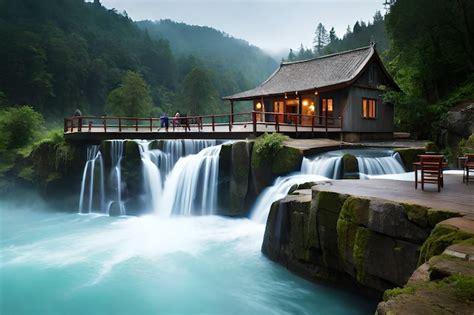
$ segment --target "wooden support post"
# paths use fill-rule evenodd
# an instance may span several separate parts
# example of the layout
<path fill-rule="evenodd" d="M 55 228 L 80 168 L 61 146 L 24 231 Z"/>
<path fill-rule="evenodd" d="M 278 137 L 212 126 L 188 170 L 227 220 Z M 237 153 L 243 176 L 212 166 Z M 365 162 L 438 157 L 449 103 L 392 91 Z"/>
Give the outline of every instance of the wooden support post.
<path fill-rule="evenodd" d="M 313 114 L 311 117 L 311 137 L 314 138 L 314 133 L 315 121 L 315 117 Z"/>
<path fill-rule="evenodd" d="M 68 130 L 68 126 L 67 125 L 68 119 L 66 118 L 64 118 L 64 132 L 67 132 Z"/>
<path fill-rule="evenodd" d="M 76 119 L 72 118 L 71 121 L 71 126 L 70 131 L 73 132 L 74 130 L 74 120 Z"/>
<path fill-rule="evenodd" d="M 150 122 L 150 132 L 152 132 L 153 128 L 152 124 L 152 120 L 151 116 L 149 120 Z"/>
<path fill-rule="evenodd" d="M 300 117 L 300 115 L 295 116 L 297 117 L 295 125 L 296 138 L 298 138 L 298 121 Z"/>
<path fill-rule="evenodd" d="M 107 130 L 107 119 L 104 115 L 103 120 L 104 131 L 106 134 Z"/>
<path fill-rule="evenodd" d="M 138 118 L 135 118 L 135 130 L 138 131 Z"/>
<path fill-rule="evenodd" d="M 328 108 L 326 103 L 325 119 L 325 129 L 326 137 L 328 137 Z"/>
<path fill-rule="evenodd" d="M 233 100 L 230 101 L 231 109 L 231 118 L 232 116 L 231 124 L 235 123 L 234 122 L 234 107 Z"/>
<path fill-rule="evenodd" d="M 280 130 L 279 121 L 279 113 L 275 114 L 274 113 L 275 119 L 275 126 L 276 130 L 279 134 Z"/>
<path fill-rule="evenodd" d="M 341 114 L 340 119 L 340 141 L 343 142 L 343 117 Z"/>
<path fill-rule="evenodd" d="M 257 131 L 257 118 L 256 120 L 257 116 L 256 117 L 257 113 L 258 112 L 253 111 L 252 112 L 252 116 L 253 132 L 256 137 Z"/>
<path fill-rule="evenodd" d="M 92 127 L 92 123 L 90 120 L 88 126 L 88 131 L 91 132 Z"/>
<path fill-rule="evenodd" d="M 78 132 L 81 132 L 82 130 L 82 117 L 79 117 L 78 120 Z"/>
<path fill-rule="evenodd" d="M 231 115 L 233 114 L 229 115 L 229 132 L 231 132 L 232 128 L 232 119 L 233 115 Z"/>
<path fill-rule="evenodd" d="M 213 115 L 211 116 L 212 122 L 212 130 L 214 133 L 215 129 L 215 116 Z"/>
<path fill-rule="evenodd" d="M 298 96 L 298 116 L 299 114 L 297 121 L 298 124 L 302 124 L 302 96 L 300 93 Z"/>
<path fill-rule="evenodd" d="M 119 117 L 119 132 L 123 131 L 122 130 L 122 119 L 123 118 Z"/>

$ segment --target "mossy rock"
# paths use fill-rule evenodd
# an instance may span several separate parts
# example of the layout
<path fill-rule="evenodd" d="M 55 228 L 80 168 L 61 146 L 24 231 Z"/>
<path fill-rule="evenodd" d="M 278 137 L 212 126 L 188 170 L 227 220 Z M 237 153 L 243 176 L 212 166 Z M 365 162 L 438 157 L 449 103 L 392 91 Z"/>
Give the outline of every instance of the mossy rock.
<path fill-rule="evenodd" d="M 450 211 L 447 211 L 439 209 L 428 209 L 427 213 L 427 217 L 429 225 L 432 227 L 436 226 L 437 223 L 441 222 L 450 218 L 457 217 L 462 217 L 462 214 Z"/>
<path fill-rule="evenodd" d="M 398 153 L 400 156 L 404 165 L 406 171 L 412 171 L 413 169 L 413 162 L 419 161 L 418 160 L 418 155 L 426 153 L 424 148 L 399 148 L 394 150 L 394 153 Z"/>
<path fill-rule="evenodd" d="M 428 227 L 428 208 L 423 206 L 412 204 L 403 204 L 403 207 L 406 214 L 409 220 L 418 225 L 424 228 Z"/>
<path fill-rule="evenodd" d="M 346 153 L 347 154 L 344 154 L 342 159 L 343 167 L 343 178 L 346 179 L 359 179 L 359 170 L 358 161 L 356 157 L 354 155 Z"/>
<path fill-rule="evenodd" d="M 424 243 L 421 248 L 420 258 L 418 264 L 420 265 L 425 262 L 429 260 L 433 256 L 439 255 L 449 246 L 455 244 L 460 243 L 469 239 L 474 238 L 474 235 L 461 230 L 455 226 L 439 224 L 435 226 L 428 238 Z"/>
<path fill-rule="evenodd" d="M 340 213 L 340 218 L 344 219 L 351 222 L 358 224 L 365 225 L 367 226 L 368 222 L 368 216 L 370 204 L 370 200 L 362 198 L 355 197 L 351 197 L 347 198 L 344 203 L 342 209 Z"/>
<path fill-rule="evenodd" d="M 318 211 L 323 210 L 334 213 L 339 214 L 348 197 L 347 195 L 337 193 L 333 192 L 323 191 L 319 191 L 316 197 L 316 207 Z"/>
<path fill-rule="evenodd" d="M 272 173 L 276 175 L 284 175 L 288 174 L 292 172 L 299 171 L 301 168 L 301 164 L 303 159 L 303 155 L 301 151 L 295 148 L 283 146 L 285 147 L 281 148 L 273 158 L 272 163 Z"/>
<path fill-rule="evenodd" d="M 353 259 L 354 265 L 356 269 L 356 276 L 359 283 L 365 283 L 366 269 L 366 264 L 365 259 L 367 247 L 368 237 L 369 239 L 370 230 L 366 228 L 358 226 L 355 238 L 353 250 Z"/>

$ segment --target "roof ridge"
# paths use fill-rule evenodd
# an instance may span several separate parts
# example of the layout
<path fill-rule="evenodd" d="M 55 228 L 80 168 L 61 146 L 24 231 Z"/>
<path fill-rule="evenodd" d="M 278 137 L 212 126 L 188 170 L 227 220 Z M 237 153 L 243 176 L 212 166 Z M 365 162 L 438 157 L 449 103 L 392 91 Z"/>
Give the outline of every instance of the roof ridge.
<path fill-rule="evenodd" d="M 365 50 L 370 48 L 374 48 L 373 44 L 368 46 L 366 46 L 350 50 L 335 53 L 308 59 L 301 60 L 295 61 L 281 62 L 280 66 L 287 65 L 295 64 L 313 61 L 326 58 L 350 53 L 362 50 Z"/>

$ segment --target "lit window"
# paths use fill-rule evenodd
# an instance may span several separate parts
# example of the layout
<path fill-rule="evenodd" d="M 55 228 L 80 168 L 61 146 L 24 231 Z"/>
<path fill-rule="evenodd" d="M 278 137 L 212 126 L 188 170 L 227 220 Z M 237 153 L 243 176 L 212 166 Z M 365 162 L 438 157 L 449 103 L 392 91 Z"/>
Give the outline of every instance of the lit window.
<path fill-rule="evenodd" d="M 333 112 L 333 99 L 322 99 L 322 108 L 323 112 L 325 112 L 327 108 L 328 113 Z"/>
<path fill-rule="evenodd" d="M 375 99 L 371 99 L 363 98 L 362 103 L 362 113 L 364 118 L 376 118 L 376 101 Z"/>

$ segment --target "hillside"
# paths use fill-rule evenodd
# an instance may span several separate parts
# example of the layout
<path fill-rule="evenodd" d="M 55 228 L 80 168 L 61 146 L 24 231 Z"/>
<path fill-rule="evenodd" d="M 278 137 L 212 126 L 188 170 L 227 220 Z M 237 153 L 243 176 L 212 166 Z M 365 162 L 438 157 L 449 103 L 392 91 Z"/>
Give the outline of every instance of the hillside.
<path fill-rule="evenodd" d="M 235 77 L 241 77 L 245 82 L 236 82 L 241 90 L 260 83 L 265 79 L 277 68 L 277 62 L 257 47 L 251 45 L 247 42 L 243 40 L 235 38 L 222 32 L 209 27 L 189 25 L 168 20 L 154 21 L 141 21 L 136 24 L 142 29 L 147 30 L 151 38 L 159 40 L 166 39 L 169 43 L 176 56 L 184 57 L 190 55 L 196 57 L 217 74 L 230 72 Z"/>
<path fill-rule="evenodd" d="M 59 121 L 63 116 L 72 114 L 78 107 L 84 114 L 104 114 L 109 93 L 120 86 L 127 71 L 132 71 L 142 76 L 148 88 L 155 115 L 162 111 L 172 112 L 179 108 L 198 113 L 192 102 L 196 99 L 206 100 L 205 111 L 227 111 L 227 107 L 221 105 L 220 96 L 231 94 L 250 87 L 262 80 L 276 67 L 276 63 L 256 47 L 212 29 L 185 25 L 168 21 L 157 24 L 142 22 L 139 27 L 125 13 L 119 13 L 114 9 L 107 9 L 97 0 L 88 3 L 83 0 L 1 0 L 0 5 L 0 40 L 3 44 L 0 54 L 0 107 L 23 104 L 31 105 L 51 121 Z M 147 24 L 150 31 L 141 30 Z M 158 37 L 158 30 L 166 35 Z"/>

